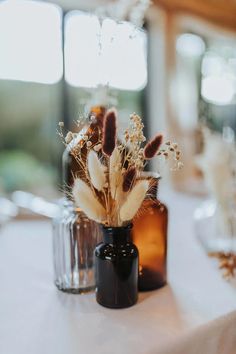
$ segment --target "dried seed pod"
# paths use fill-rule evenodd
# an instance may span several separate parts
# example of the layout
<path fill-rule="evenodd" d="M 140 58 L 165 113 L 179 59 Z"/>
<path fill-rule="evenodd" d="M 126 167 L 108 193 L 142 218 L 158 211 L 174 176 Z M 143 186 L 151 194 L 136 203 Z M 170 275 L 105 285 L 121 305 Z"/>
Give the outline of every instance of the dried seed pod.
<path fill-rule="evenodd" d="M 144 148 L 144 155 L 145 159 L 149 160 L 150 159 L 154 157 L 158 151 L 161 145 L 163 140 L 163 136 L 161 134 L 157 134 L 150 142 L 148 142 Z"/>
<path fill-rule="evenodd" d="M 122 187 L 124 192 L 128 192 L 132 187 L 136 178 L 136 174 L 137 172 L 135 168 L 136 167 L 130 167 L 126 172 L 124 175 L 123 179 L 123 183 Z"/>
<path fill-rule="evenodd" d="M 117 125 L 116 120 L 117 114 L 114 108 L 107 111 L 107 112 L 104 119 L 103 136 L 102 147 L 103 153 L 108 156 L 111 156 L 116 144 L 116 137 Z"/>

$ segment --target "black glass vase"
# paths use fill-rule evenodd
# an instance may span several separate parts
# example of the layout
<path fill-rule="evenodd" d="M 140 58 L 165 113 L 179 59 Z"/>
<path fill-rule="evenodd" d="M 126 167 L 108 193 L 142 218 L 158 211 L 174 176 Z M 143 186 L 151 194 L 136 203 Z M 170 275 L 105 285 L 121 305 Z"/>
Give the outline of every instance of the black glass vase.
<path fill-rule="evenodd" d="M 102 227 L 104 242 L 98 244 L 95 250 L 95 266 L 96 288 L 96 299 L 98 303 L 106 307 L 113 308 L 123 308 L 132 306 L 137 302 L 138 294 L 138 249 L 131 241 L 130 233 L 131 234 L 132 223 L 124 227 Z"/>

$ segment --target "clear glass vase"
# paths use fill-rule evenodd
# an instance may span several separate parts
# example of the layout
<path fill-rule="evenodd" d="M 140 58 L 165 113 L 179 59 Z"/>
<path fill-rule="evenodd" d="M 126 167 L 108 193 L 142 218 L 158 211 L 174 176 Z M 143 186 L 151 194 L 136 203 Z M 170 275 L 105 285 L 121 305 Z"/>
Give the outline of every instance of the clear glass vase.
<path fill-rule="evenodd" d="M 223 208 L 215 199 L 210 199 L 205 201 L 195 210 L 194 217 L 194 225 L 195 233 L 199 240 L 202 245 L 208 254 L 218 254 L 223 253 L 225 254 L 233 252 L 234 254 L 236 251 L 236 218 L 235 205 L 231 205 L 227 208 Z"/>
<path fill-rule="evenodd" d="M 65 200 L 61 208 L 61 212 L 59 216 L 53 220 L 53 239 L 54 273 L 54 278 L 56 286 L 61 290 L 70 293 L 83 293 L 95 289 L 94 264 L 94 251 L 95 247 L 102 239 L 102 235 L 99 226 L 96 222 L 89 220 L 81 210 L 75 209 L 72 202 Z"/>

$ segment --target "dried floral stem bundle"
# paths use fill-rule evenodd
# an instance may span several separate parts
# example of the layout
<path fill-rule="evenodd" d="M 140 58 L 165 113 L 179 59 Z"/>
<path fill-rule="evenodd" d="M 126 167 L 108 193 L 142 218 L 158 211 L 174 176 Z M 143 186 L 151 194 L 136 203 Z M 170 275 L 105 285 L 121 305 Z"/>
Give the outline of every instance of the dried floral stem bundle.
<path fill-rule="evenodd" d="M 227 280 L 229 280 L 235 277 L 236 269 L 236 254 L 231 252 L 227 253 L 221 252 L 212 252 L 208 254 L 210 255 L 208 256 L 216 258 L 219 260 L 219 270 L 220 268 L 223 272 L 223 277 Z"/>
<path fill-rule="evenodd" d="M 172 156 L 177 168 L 181 168 L 180 155 L 177 144 L 169 142 L 163 144 L 163 136 L 159 134 L 145 144 L 145 138 L 143 134 L 143 124 L 140 117 L 135 114 L 131 114 L 129 128 L 123 133 L 123 142 L 117 139 L 117 113 L 115 109 L 111 109 L 106 112 L 103 123 L 102 134 L 95 142 L 92 135 L 84 134 L 82 139 L 78 139 L 70 132 L 66 135 L 65 142 L 71 144 L 71 150 L 83 173 L 75 177 L 74 185 L 72 193 L 77 206 L 82 209 L 89 218 L 109 226 L 121 226 L 131 221 L 134 217 L 140 208 L 151 187 L 152 187 L 149 179 L 142 176 L 142 172 L 148 160 L 156 156 L 165 158 L 166 159 Z"/>

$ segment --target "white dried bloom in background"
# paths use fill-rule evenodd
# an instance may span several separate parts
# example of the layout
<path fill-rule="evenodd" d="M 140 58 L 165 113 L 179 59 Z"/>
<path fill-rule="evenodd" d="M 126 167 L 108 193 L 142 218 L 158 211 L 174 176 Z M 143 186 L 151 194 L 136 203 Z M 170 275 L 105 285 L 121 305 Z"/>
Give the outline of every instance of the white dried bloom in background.
<path fill-rule="evenodd" d="M 230 235 L 232 232 L 231 228 L 232 206 L 236 206 L 236 202 L 235 198 L 236 192 L 235 178 L 236 172 L 236 150 L 234 141 L 228 142 L 224 140 L 221 134 L 210 132 L 207 128 L 204 131 L 204 149 L 202 154 L 196 157 L 196 163 L 203 173 L 205 182 L 209 192 L 218 204 L 218 213 L 219 211 L 218 224 L 222 233 Z"/>
<path fill-rule="evenodd" d="M 136 27 L 142 27 L 145 15 L 146 12 L 151 4 L 151 0 L 117 0 L 104 6 L 99 6 L 96 11 L 96 13 L 101 19 L 109 17 L 117 21 L 129 21 L 133 23 Z"/>

